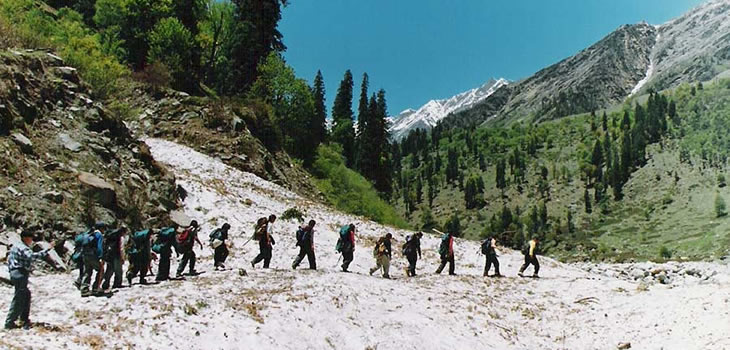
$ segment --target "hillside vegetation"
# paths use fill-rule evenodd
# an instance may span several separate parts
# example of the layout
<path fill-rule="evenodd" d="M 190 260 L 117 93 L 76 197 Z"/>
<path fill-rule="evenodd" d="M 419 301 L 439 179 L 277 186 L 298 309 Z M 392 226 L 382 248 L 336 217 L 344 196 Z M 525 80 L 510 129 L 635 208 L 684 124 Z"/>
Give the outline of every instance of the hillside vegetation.
<path fill-rule="evenodd" d="M 504 244 L 519 248 L 526 238 L 535 235 L 543 238 L 545 252 L 567 259 L 605 259 L 617 261 L 636 259 L 703 259 L 724 256 L 727 252 L 729 222 L 724 202 L 728 195 L 725 177 L 727 167 L 730 81 L 719 81 L 708 85 L 683 85 L 675 90 L 642 98 L 643 103 L 632 101 L 613 111 L 579 115 L 537 124 L 516 123 L 506 127 L 482 127 L 475 130 L 436 128 L 429 134 L 414 132 L 399 145 L 401 170 L 396 173 L 399 196 L 396 200 L 399 209 L 415 225 L 427 228 L 435 225 L 454 227 L 454 221 L 465 237 L 480 238 L 496 234 Z"/>

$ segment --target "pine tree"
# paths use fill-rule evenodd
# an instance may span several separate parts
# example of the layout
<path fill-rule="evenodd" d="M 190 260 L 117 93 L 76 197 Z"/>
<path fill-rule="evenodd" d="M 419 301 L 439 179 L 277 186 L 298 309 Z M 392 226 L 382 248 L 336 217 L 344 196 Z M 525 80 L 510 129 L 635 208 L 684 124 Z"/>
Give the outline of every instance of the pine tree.
<path fill-rule="evenodd" d="M 327 136 L 326 119 L 325 92 L 325 88 L 322 73 L 318 70 L 314 80 L 313 94 L 315 106 L 315 112 L 313 124 L 314 129 L 312 133 L 314 138 L 313 142 L 317 145 L 326 141 Z"/>
<path fill-rule="evenodd" d="M 282 7 L 288 6 L 288 0 L 232 0 L 236 7 L 234 18 L 235 27 L 230 52 L 230 58 L 232 65 L 233 83 L 230 88 L 230 93 L 247 91 L 256 80 L 258 76 L 256 68 L 262 60 L 268 56 L 270 52 L 282 52 L 287 49 L 282 40 L 283 36 L 278 29 L 278 23 L 281 18 Z"/>
<path fill-rule="evenodd" d="M 602 117 L 602 129 L 605 133 L 608 129 L 608 124 L 607 115 L 605 111 L 604 110 Z"/>
<path fill-rule="evenodd" d="M 368 142 L 373 140 L 368 140 L 368 138 L 372 138 L 372 135 L 367 135 L 368 132 L 373 132 L 369 128 L 368 122 L 370 117 L 370 104 L 368 98 L 369 78 L 367 73 L 363 73 L 363 76 L 361 84 L 361 90 L 359 99 L 358 110 L 356 134 L 356 148 L 357 168 L 362 173 L 366 167 L 368 172 L 373 166 L 372 161 L 368 164 L 368 154 L 364 148 L 368 147 Z"/>
<path fill-rule="evenodd" d="M 506 187 L 506 183 L 505 176 L 506 166 L 504 158 L 500 158 L 497 163 L 496 170 L 496 186 L 503 191 Z"/>
<path fill-rule="evenodd" d="M 448 153 L 446 171 L 446 178 L 447 182 L 453 182 L 457 180 L 459 176 L 459 157 L 457 151 L 453 148 L 449 148 Z"/>
<path fill-rule="evenodd" d="M 591 198 L 588 190 L 587 187 L 584 191 L 585 213 L 591 214 L 592 213 Z"/>
<path fill-rule="evenodd" d="M 457 213 L 454 213 L 445 224 L 444 227 L 445 231 L 453 235 L 458 237 L 461 236 L 461 228 L 460 221 L 459 217 Z"/>
<path fill-rule="evenodd" d="M 376 108 L 371 121 L 371 127 L 374 131 L 374 135 L 373 140 L 377 146 L 376 153 L 378 162 L 374 174 L 374 183 L 376 190 L 387 198 L 392 192 L 392 183 L 390 175 L 392 167 L 392 157 L 390 153 L 390 136 L 389 131 L 387 106 L 385 94 L 385 90 L 379 89 L 376 99 Z"/>
<path fill-rule="evenodd" d="M 353 78 L 350 70 L 347 70 L 344 75 L 339 87 L 334 101 L 332 113 L 333 125 L 331 135 L 332 141 L 339 143 L 343 148 L 343 153 L 348 167 L 352 168 L 354 164 L 355 133 L 353 123 L 352 101 L 353 95 Z"/>

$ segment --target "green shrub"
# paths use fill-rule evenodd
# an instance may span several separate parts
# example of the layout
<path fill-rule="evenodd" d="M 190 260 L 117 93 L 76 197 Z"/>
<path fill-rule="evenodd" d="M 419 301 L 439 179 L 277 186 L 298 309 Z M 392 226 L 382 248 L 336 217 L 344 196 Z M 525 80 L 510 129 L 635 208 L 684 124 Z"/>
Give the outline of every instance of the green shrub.
<path fill-rule="evenodd" d="M 295 219 L 300 223 L 304 222 L 304 218 L 305 214 L 301 212 L 298 208 L 294 207 L 287 209 L 283 214 L 282 212 L 281 219 L 284 220 L 288 220 Z"/>
<path fill-rule="evenodd" d="M 172 86 L 176 89 L 189 91 L 194 83 L 195 79 L 193 72 L 191 70 L 191 64 L 193 60 L 192 54 L 194 46 L 193 37 L 189 30 L 176 18 L 164 18 L 158 22 L 148 36 L 149 47 L 148 56 L 148 62 L 161 62 L 168 68 L 173 80 Z"/>
<path fill-rule="evenodd" d="M 716 217 L 718 218 L 723 217 L 727 215 L 727 211 L 726 204 L 722 196 L 718 193 L 717 192 L 715 199 L 715 209 Z"/>
<path fill-rule="evenodd" d="M 672 251 L 668 248 L 665 246 L 661 246 L 660 249 L 659 254 L 661 258 L 666 259 L 670 259 L 672 256 Z"/>
<path fill-rule="evenodd" d="M 380 223 L 391 225 L 401 228 L 409 227 L 402 218 L 397 215 L 395 211 L 389 204 L 379 197 L 372 184 L 359 174 L 345 166 L 341 146 L 332 144 L 328 145 L 323 144 L 318 147 L 316 159 L 313 164 L 312 171 L 317 178 L 316 182 L 318 187 L 336 208 L 352 214 L 364 216 Z"/>

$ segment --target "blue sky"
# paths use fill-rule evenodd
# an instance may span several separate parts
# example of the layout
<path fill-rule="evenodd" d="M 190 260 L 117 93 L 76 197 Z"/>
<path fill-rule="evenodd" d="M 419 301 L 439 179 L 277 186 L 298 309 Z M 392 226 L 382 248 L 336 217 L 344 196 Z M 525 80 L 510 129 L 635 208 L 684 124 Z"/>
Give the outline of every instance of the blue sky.
<path fill-rule="evenodd" d="M 322 69 L 327 93 L 328 116 L 339 84 L 346 69 L 351 69 L 355 79 L 355 101 L 359 93 L 359 86 L 363 72 L 369 73 L 371 90 L 385 88 L 390 115 L 395 115 L 407 108 L 417 108 L 429 100 L 448 97 L 481 85 L 492 77 L 516 80 L 527 77 L 540 69 L 572 55 L 594 43 L 621 25 L 646 21 L 651 24 L 660 24 L 679 16 L 704 1 L 702 0 L 378 0 L 292 0 L 283 11 L 283 18 L 279 25 L 288 49 L 283 56 L 299 75 L 311 83 L 318 69 Z"/>

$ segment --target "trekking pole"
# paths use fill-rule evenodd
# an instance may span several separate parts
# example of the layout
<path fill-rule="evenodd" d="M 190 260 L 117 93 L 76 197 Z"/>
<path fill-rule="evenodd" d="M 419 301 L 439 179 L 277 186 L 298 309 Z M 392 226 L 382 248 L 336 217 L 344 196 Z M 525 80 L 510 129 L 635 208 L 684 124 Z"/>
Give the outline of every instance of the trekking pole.
<path fill-rule="evenodd" d="M 342 259 L 342 255 L 341 254 L 337 261 L 335 266 L 333 267 L 337 267 L 338 266 L 341 259 Z"/>
<path fill-rule="evenodd" d="M 439 234 L 443 234 L 441 235 L 445 234 L 445 233 L 438 230 L 434 228 L 432 230 Z"/>
<path fill-rule="evenodd" d="M 247 245 L 252 239 L 254 237 L 250 237 L 241 247 L 241 249 Z"/>

